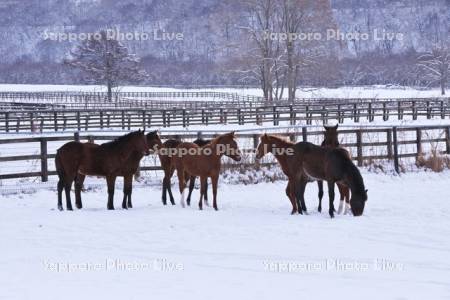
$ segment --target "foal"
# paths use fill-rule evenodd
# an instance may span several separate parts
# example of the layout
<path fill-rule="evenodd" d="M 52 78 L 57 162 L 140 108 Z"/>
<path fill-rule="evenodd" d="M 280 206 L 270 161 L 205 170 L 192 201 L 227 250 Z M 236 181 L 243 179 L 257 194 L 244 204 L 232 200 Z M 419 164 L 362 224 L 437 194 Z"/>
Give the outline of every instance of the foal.
<path fill-rule="evenodd" d="M 330 202 L 329 209 L 330 218 L 334 218 L 334 183 L 340 183 L 349 186 L 352 195 L 350 200 L 352 212 L 354 216 L 358 216 L 362 215 L 367 197 L 367 190 L 365 190 L 363 179 L 358 169 L 353 163 L 344 149 L 326 149 L 307 142 L 301 142 L 294 144 L 277 137 L 266 134 L 260 137 L 260 143 L 257 149 L 256 158 L 259 159 L 269 152 L 273 153 L 279 162 L 284 172 L 289 177 L 288 188 L 289 186 L 288 195 L 293 208 L 291 213 L 301 212 L 301 208 L 304 207 L 304 193 L 307 182 L 311 180 L 320 180 L 327 181 L 328 185 L 329 199 Z"/>
<path fill-rule="evenodd" d="M 56 170 L 59 178 L 58 185 L 58 209 L 63 211 L 62 200 L 62 191 L 65 190 L 66 198 L 66 206 L 67 210 L 72 210 L 72 206 L 70 196 L 70 192 L 73 181 L 75 180 L 76 204 L 77 208 L 82 209 L 81 194 L 81 189 L 86 175 L 99 176 L 106 177 L 108 188 L 108 199 L 107 208 L 110 210 L 114 209 L 113 201 L 115 181 L 117 176 L 124 176 L 124 191 L 123 208 L 132 207 L 131 202 L 131 194 L 132 176 L 136 171 L 140 161 L 144 155 L 149 154 L 149 146 L 146 140 L 150 137 L 155 139 L 157 135 L 154 131 L 145 136 L 144 131 L 139 130 L 125 135 L 114 140 L 100 145 L 91 143 L 71 142 L 67 143 L 57 150 L 55 161 Z M 125 202 L 128 198 L 128 204 Z"/>
<path fill-rule="evenodd" d="M 177 146 L 177 155 L 174 156 L 173 163 L 176 169 L 179 182 L 179 187 L 181 195 L 181 203 L 183 207 L 185 206 L 184 199 L 184 192 L 186 185 L 185 177 L 186 173 L 190 176 L 199 176 L 201 185 L 200 194 L 199 209 L 202 210 L 202 199 L 206 192 L 206 187 L 207 177 L 211 178 L 213 193 L 213 208 L 218 211 L 217 202 L 217 191 L 218 181 L 221 164 L 221 158 L 224 154 L 236 161 L 241 161 L 240 151 L 236 142 L 234 132 L 225 134 L 220 135 L 204 146 L 200 147 L 193 143 L 184 142 Z"/>
<path fill-rule="evenodd" d="M 171 205 L 175 205 L 174 197 L 173 197 L 171 189 L 171 179 L 173 176 L 176 167 L 172 163 L 172 158 L 171 151 L 176 149 L 181 142 L 180 140 L 174 139 L 169 139 L 163 143 L 161 149 L 163 150 L 158 153 L 162 169 L 164 170 L 164 175 L 162 193 L 162 201 L 164 205 L 167 205 L 167 191 L 169 194 Z M 188 198 L 187 199 L 187 204 L 190 205 L 190 199 L 192 192 L 194 188 L 196 176 L 185 176 L 185 178 L 189 178 L 190 181 Z M 205 145 L 211 141 L 209 140 L 204 140 L 200 138 L 194 141 L 193 143 L 201 147 Z M 205 203 L 207 203 L 207 192 L 205 192 Z M 206 191 L 207 189 L 207 183 L 206 185 Z"/>
<path fill-rule="evenodd" d="M 338 148 L 342 149 L 346 151 L 345 149 L 341 148 L 338 139 L 338 134 L 337 130 L 338 128 L 338 124 L 333 127 L 324 126 L 325 131 L 324 136 L 324 140 L 320 146 L 330 149 L 334 149 Z M 344 199 L 345 201 L 345 210 L 344 214 L 349 213 L 350 209 L 350 201 L 349 203 L 350 195 L 350 189 L 346 186 L 340 183 L 337 183 L 340 195 L 340 201 L 338 210 L 338 214 L 342 214 L 344 207 Z M 318 193 L 319 198 L 319 202 L 318 211 L 321 212 L 322 208 L 321 203 L 322 205 L 323 191 L 323 181 L 318 181 L 319 195 Z M 347 151 L 349 158 L 351 158 L 349 152 Z"/>

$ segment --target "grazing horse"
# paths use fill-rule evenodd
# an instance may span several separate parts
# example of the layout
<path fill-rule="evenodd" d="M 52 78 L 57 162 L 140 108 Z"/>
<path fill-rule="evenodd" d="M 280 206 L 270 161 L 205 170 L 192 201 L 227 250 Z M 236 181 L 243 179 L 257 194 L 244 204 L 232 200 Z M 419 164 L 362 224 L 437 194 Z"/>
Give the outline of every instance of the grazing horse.
<path fill-rule="evenodd" d="M 324 140 L 320 146 L 327 148 L 332 149 L 340 148 L 340 142 L 339 144 L 338 138 L 338 134 L 337 130 L 338 128 L 338 124 L 332 127 L 324 126 L 325 131 L 324 136 Z M 344 207 L 344 199 L 346 204 L 345 206 L 345 210 L 344 214 L 349 213 L 350 209 L 350 191 L 349 187 L 344 185 L 340 183 L 337 183 L 340 195 L 340 202 L 338 210 L 338 214 L 342 214 Z M 319 203 L 318 210 L 320 213 L 322 209 L 321 205 L 323 196 L 323 181 L 318 181 L 319 192 L 318 197 L 319 195 Z M 351 158 L 349 152 L 347 152 L 349 157 Z M 341 149 L 346 150 L 342 148 L 341 148 Z"/>
<path fill-rule="evenodd" d="M 162 194 L 162 201 L 165 206 L 167 203 L 167 191 L 169 194 L 171 205 L 175 205 L 174 197 L 173 197 L 171 189 L 171 179 L 173 176 L 176 167 L 172 163 L 172 159 L 171 150 L 176 150 L 177 146 L 182 142 L 176 139 L 169 139 L 163 143 L 161 149 L 164 150 L 159 152 L 159 157 L 162 169 L 164 170 L 164 174 Z M 188 193 L 187 204 L 190 205 L 190 199 L 192 192 L 194 188 L 196 176 L 190 176 L 189 195 Z M 204 140 L 200 138 L 194 141 L 193 143 L 201 147 L 205 145 L 211 141 L 209 140 Z M 205 194 L 205 203 L 207 203 L 207 191 Z M 189 178 L 186 175 L 185 178 Z M 207 183 L 206 185 L 206 191 L 207 189 Z"/>
<path fill-rule="evenodd" d="M 74 142 L 67 143 L 58 149 L 55 159 L 55 165 L 59 179 L 58 184 L 58 209 L 63 211 L 62 200 L 62 190 L 65 189 L 66 199 L 66 206 L 67 210 L 72 210 L 72 206 L 70 196 L 70 192 L 73 181 L 75 180 L 75 185 L 76 207 L 82 209 L 81 192 L 82 186 L 86 175 L 99 176 L 106 177 L 108 188 L 108 199 L 107 208 L 110 210 L 114 209 L 113 201 L 115 181 L 117 176 L 124 176 L 124 196 L 122 206 L 124 208 L 132 207 L 131 196 L 132 176 L 137 170 L 139 163 L 143 156 L 149 154 L 149 147 L 148 140 L 155 140 L 155 144 L 161 143 L 156 132 L 151 132 L 146 136 L 144 131 L 139 130 L 120 137 L 113 141 L 101 144 Z"/>
<path fill-rule="evenodd" d="M 206 187 L 207 177 L 211 178 L 213 193 L 213 208 L 218 211 L 217 202 L 217 190 L 219 174 L 221 166 L 221 158 L 224 154 L 236 161 L 241 161 L 240 151 L 236 142 L 234 131 L 217 137 L 203 147 L 201 147 L 193 143 L 184 142 L 178 145 L 177 150 L 177 154 L 173 160 L 174 165 L 177 171 L 177 175 L 179 180 L 179 187 L 181 195 L 181 203 L 184 208 L 184 192 L 186 185 L 185 175 L 199 176 L 201 185 L 200 194 L 199 209 L 202 210 L 202 199 L 206 192 Z"/>
<path fill-rule="evenodd" d="M 362 215 L 367 197 L 367 190 L 365 190 L 363 179 L 358 169 L 353 163 L 344 150 L 340 149 L 328 149 L 306 142 L 300 142 L 296 144 L 286 141 L 281 138 L 271 135 L 264 134 L 261 138 L 256 153 L 256 158 L 259 159 L 269 152 L 273 153 L 280 164 L 284 173 L 289 177 L 287 193 L 292 205 L 292 214 L 302 213 L 302 209 L 305 205 L 304 197 L 304 193 L 307 182 L 313 180 L 320 180 L 327 181 L 330 201 L 329 210 L 330 217 L 334 218 L 334 183 L 341 183 L 350 187 L 352 195 L 350 200 L 352 212 L 354 216 L 358 216 Z"/>

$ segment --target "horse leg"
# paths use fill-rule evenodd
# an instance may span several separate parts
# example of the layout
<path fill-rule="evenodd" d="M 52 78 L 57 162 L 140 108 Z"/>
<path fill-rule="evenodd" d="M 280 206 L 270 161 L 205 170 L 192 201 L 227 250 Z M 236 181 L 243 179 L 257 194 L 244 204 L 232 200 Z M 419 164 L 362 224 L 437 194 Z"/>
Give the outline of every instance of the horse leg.
<path fill-rule="evenodd" d="M 345 209 L 344 214 L 351 214 L 350 197 L 350 188 L 348 186 L 344 186 L 344 193 L 345 203 Z"/>
<path fill-rule="evenodd" d="M 209 206 L 208 199 L 208 180 L 206 177 L 205 183 L 204 198 L 204 202 L 206 206 Z"/>
<path fill-rule="evenodd" d="M 175 170 L 173 169 L 171 169 L 169 173 L 169 177 L 167 178 L 166 187 L 169 194 L 171 204 L 174 205 L 175 205 L 175 201 L 172 193 L 171 186 L 171 179 L 173 176 Z"/>
<path fill-rule="evenodd" d="M 287 188 L 289 192 L 288 194 L 289 200 L 290 200 L 292 205 L 292 209 L 291 213 L 292 215 L 298 213 L 302 214 L 302 210 L 301 209 L 299 210 L 297 205 L 296 196 L 296 189 L 295 191 L 296 186 L 294 180 L 289 179 L 288 185 Z"/>
<path fill-rule="evenodd" d="M 75 179 L 75 195 L 76 201 L 75 199 L 76 205 L 76 207 L 79 209 L 83 208 L 82 207 L 81 191 L 83 186 L 84 181 L 86 176 L 78 173 Z"/>
<path fill-rule="evenodd" d="M 72 185 L 74 178 L 68 178 L 65 182 L 64 187 L 66 198 L 66 209 L 69 210 L 73 210 L 71 202 L 71 198 L 70 194 Z"/>
<path fill-rule="evenodd" d="M 342 214 L 342 213 L 344 209 L 345 190 L 345 186 L 342 186 L 344 185 L 338 183 L 339 184 L 337 184 L 340 195 L 340 201 L 338 209 L 338 214 Z"/>
<path fill-rule="evenodd" d="M 162 188 L 162 201 L 163 205 L 167 205 L 167 175 L 165 175 L 163 179 Z"/>
<path fill-rule="evenodd" d="M 60 178 L 57 185 L 58 195 L 58 208 L 61 212 L 63 210 L 62 201 L 62 194 L 64 187 L 64 183 L 62 178 Z"/>
<path fill-rule="evenodd" d="M 305 212 L 305 214 L 307 214 L 307 210 L 304 198 L 304 194 L 307 183 L 307 181 L 301 179 L 300 184 L 296 189 L 297 190 L 296 194 L 297 204 L 299 211 Z"/>
<path fill-rule="evenodd" d="M 318 184 L 318 190 L 319 188 L 318 196 L 319 200 L 318 211 L 321 212 L 322 210 L 322 201 L 324 193 L 323 190 L 323 181 L 319 181 L 317 182 Z"/>
<path fill-rule="evenodd" d="M 196 176 L 190 176 L 189 183 L 189 190 L 187 200 L 187 205 L 190 206 L 192 192 L 195 186 L 195 184 Z"/>
<path fill-rule="evenodd" d="M 182 207 L 184 208 L 185 206 L 185 199 L 184 201 L 185 195 L 185 190 L 186 184 L 184 176 L 184 171 L 182 168 L 178 168 L 177 170 L 177 174 L 179 183 L 179 189 L 181 196 L 181 200 L 180 202 Z"/>
<path fill-rule="evenodd" d="M 216 211 L 218 210 L 217 201 L 217 196 L 218 178 L 218 174 L 211 176 L 212 185 L 213 195 L 213 207 Z M 206 192 L 206 186 L 207 176 L 205 179 L 205 194 Z"/>
<path fill-rule="evenodd" d="M 132 182 L 132 175 L 128 175 L 124 176 L 124 182 L 123 197 L 122 208 L 125 209 L 132 208 L 131 201 Z M 127 202 L 128 199 L 128 204 Z"/>
<path fill-rule="evenodd" d="M 200 180 L 200 192 L 199 209 L 202 210 L 203 208 L 203 199 L 205 192 L 206 186 L 205 184 L 207 180 L 207 177 L 202 177 L 201 175 Z"/>
<path fill-rule="evenodd" d="M 114 210 L 114 202 L 113 204 L 114 197 L 114 193 L 116 176 L 107 176 L 106 181 L 107 179 L 108 194 L 107 210 Z"/>
<path fill-rule="evenodd" d="M 334 218 L 334 210 L 335 212 L 334 205 L 334 199 L 335 195 L 334 186 L 335 185 L 333 181 L 328 181 L 328 185 L 329 199 L 329 214 L 331 218 Z"/>

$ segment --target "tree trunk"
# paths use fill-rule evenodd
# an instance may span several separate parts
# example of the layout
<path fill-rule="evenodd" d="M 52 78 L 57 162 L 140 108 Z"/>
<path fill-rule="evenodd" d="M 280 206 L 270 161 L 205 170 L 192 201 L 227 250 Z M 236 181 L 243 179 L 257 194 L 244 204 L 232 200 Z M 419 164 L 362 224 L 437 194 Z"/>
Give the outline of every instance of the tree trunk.
<path fill-rule="evenodd" d="M 292 42 L 288 41 L 287 46 L 287 74 L 288 94 L 288 98 L 289 102 L 293 102 L 295 96 L 294 95 L 294 70 L 293 53 L 293 49 Z"/>
<path fill-rule="evenodd" d="M 446 94 L 445 92 L 445 88 L 446 80 L 442 79 L 441 80 L 441 95 L 445 95 Z"/>
<path fill-rule="evenodd" d="M 111 82 L 108 82 L 107 85 L 107 91 L 108 101 L 111 102 L 112 102 L 112 86 Z"/>

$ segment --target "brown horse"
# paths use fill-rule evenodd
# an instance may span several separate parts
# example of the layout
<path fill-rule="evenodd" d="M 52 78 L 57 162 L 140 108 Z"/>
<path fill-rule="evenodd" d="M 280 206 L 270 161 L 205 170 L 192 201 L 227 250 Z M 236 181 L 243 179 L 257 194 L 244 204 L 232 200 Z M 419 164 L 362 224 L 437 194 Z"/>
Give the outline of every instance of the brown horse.
<path fill-rule="evenodd" d="M 164 172 L 163 184 L 162 193 L 162 201 L 165 206 L 167 203 L 167 191 L 170 198 L 171 205 L 175 205 L 174 197 L 173 197 L 171 189 L 171 179 L 173 176 L 176 167 L 172 163 L 172 158 L 171 151 L 176 149 L 181 142 L 180 140 L 174 139 L 169 139 L 162 144 L 161 150 L 158 155 L 160 160 L 161 166 Z M 189 178 L 190 185 L 189 186 L 189 192 L 187 200 L 187 204 L 190 205 L 190 198 L 195 185 L 196 176 L 190 176 L 186 175 L 185 178 Z M 194 141 L 193 143 L 201 147 L 205 145 L 211 141 L 209 140 L 204 140 L 200 138 Z M 205 194 L 205 203 L 207 203 L 207 191 Z M 206 191 L 207 189 L 207 183 L 206 185 Z"/>
<path fill-rule="evenodd" d="M 75 185 L 76 207 L 82 209 L 81 192 L 82 186 L 86 175 L 89 175 L 106 177 L 108 188 L 108 201 L 107 208 L 111 210 L 114 209 L 113 201 L 115 182 L 117 176 L 124 176 L 124 194 L 122 207 L 126 209 L 132 207 L 131 199 L 133 174 L 138 170 L 139 163 L 143 156 L 149 154 L 149 148 L 155 145 L 161 144 L 158 134 L 154 131 L 146 135 L 140 130 L 120 137 L 113 141 L 99 145 L 90 143 L 71 142 L 67 143 L 57 150 L 55 161 L 56 170 L 59 177 L 58 188 L 58 209 L 63 211 L 62 202 L 62 190 L 65 189 L 66 199 L 66 206 L 67 210 L 72 210 L 70 192 L 73 181 L 75 180 Z"/>
<path fill-rule="evenodd" d="M 341 183 L 350 187 L 352 194 L 351 201 L 350 199 L 352 213 L 356 216 L 360 216 L 363 212 L 367 196 L 367 190 L 365 190 L 363 179 L 358 169 L 348 157 L 346 152 L 340 149 L 329 149 L 317 146 L 307 142 L 302 142 L 295 144 L 278 137 L 266 134 L 260 137 L 260 141 L 256 153 L 256 158 L 259 159 L 269 152 L 273 153 L 280 164 L 283 171 L 287 176 L 289 180 L 288 182 L 287 193 L 292 205 L 292 214 L 302 213 L 302 207 L 305 207 L 304 194 L 305 188 L 308 181 L 315 180 L 322 180 L 327 181 L 330 201 L 329 210 L 330 217 L 334 218 L 334 183 Z"/>
<path fill-rule="evenodd" d="M 332 127 L 324 126 L 325 131 L 324 136 L 324 140 L 320 146 L 327 148 L 332 149 L 340 148 L 340 145 L 338 138 L 338 124 Z M 347 214 L 350 210 L 350 189 L 346 186 L 337 182 L 338 189 L 340 194 L 340 202 L 338 210 L 338 214 L 341 214 L 343 212 L 344 204 L 344 199 L 346 204 L 345 206 L 345 210 L 344 214 Z M 319 193 L 319 202 L 318 211 L 321 212 L 322 208 L 321 204 L 323 196 L 323 181 L 318 181 Z M 349 152 L 347 152 L 349 157 L 351 158 Z M 341 148 L 341 149 L 346 150 L 342 148 Z"/>
<path fill-rule="evenodd" d="M 174 165 L 177 171 L 177 175 L 179 180 L 179 187 L 181 195 L 181 203 L 184 208 L 184 192 L 186 185 L 185 177 L 186 173 L 190 176 L 199 176 L 201 185 L 200 194 L 199 209 L 202 209 L 202 201 L 203 197 L 206 192 L 206 187 L 207 177 L 211 178 L 213 193 L 213 208 L 218 211 L 217 202 L 217 190 L 219 174 L 221 166 L 221 157 L 225 155 L 236 161 L 241 161 L 240 151 L 236 142 L 234 131 L 217 137 L 209 143 L 202 147 L 192 143 L 185 142 L 180 144 L 177 148 L 177 154 L 173 160 Z"/>

